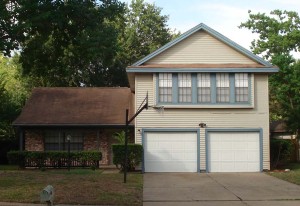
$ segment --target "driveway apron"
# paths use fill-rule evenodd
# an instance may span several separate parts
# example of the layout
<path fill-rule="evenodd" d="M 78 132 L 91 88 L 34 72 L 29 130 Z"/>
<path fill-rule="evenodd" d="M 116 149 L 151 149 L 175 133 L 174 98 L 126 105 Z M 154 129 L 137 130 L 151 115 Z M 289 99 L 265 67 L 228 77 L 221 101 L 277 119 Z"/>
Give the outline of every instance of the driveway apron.
<path fill-rule="evenodd" d="M 284 205 L 300 205 L 300 186 L 280 180 L 262 173 L 211 173 L 207 174 L 203 173 L 144 173 L 143 206 L 157 206 L 162 205 L 169 206 L 185 205 L 189 206 L 200 205 L 208 206 L 213 205 L 230 205 L 234 206 L 247 205 Z"/>

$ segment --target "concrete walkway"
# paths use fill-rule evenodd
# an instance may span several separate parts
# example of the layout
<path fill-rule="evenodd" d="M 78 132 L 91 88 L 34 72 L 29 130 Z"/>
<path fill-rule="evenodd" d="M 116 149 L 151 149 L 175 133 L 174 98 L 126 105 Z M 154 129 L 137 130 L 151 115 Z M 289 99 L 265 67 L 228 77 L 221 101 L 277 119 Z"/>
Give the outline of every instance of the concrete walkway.
<path fill-rule="evenodd" d="M 180 205 L 193 206 L 197 205 L 210 206 L 217 205 L 232 206 L 252 206 L 257 205 L 288 206 L 300 206 L 300 186 L 286 182 L 262 173 L 215 173 L 211 174 L 197 173 L 146 173 L 144 176 L 143 206 L 158 206 L 162 205 L 167 206 L 176 206 Z"/>

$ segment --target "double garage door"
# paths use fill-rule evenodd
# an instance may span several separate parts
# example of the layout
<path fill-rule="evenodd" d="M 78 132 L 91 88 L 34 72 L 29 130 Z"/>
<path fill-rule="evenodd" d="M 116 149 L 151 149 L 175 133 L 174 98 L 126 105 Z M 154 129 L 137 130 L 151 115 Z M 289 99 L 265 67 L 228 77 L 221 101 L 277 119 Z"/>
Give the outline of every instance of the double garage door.
<path fill-rule="evenodd" d="M 144 136 L 144 172 L 198 172 L 200 167 L 200 156 L 199 152 L 200 148 L 197 132 L 146 132 Z M 261 154 L 259 132 L 208 132 L 206 139 L 206 170 L 209 172 L 257 172 L 261 170 L 260 165 L 260 156 Z"/>

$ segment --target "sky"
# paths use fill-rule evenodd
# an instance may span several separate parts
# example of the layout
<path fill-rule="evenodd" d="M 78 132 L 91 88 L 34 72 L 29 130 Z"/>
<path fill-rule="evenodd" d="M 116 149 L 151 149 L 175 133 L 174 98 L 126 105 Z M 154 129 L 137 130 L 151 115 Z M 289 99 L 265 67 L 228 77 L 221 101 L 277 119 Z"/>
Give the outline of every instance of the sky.
<path fill-rule="evenodd" d="M 250 50 L 251 41 L 258 36 L 250 31 L 244 28 L 240 30 L 238 27 L 241 23 L 247 21 L 249 17 L 248 10 L 250 10 L 255 14 L 259 12 L 269 14 L 272 10 L 276 9 L 292 11 L 297 11 L 300 15 L 300 0 L 143 0 L 146 2 L 153 3 L 162 9 L 162 14 L 170 16 L 168 24 L 171 29 L 175 29 L 182 33 L 201 23 L 203 23 L 227 37 L 247 49 Z M 294 53 L 294 57 L 300 59 L 300 53 Z M 131 0 L 120 0 L 127 3 L 131 2 Z"/>

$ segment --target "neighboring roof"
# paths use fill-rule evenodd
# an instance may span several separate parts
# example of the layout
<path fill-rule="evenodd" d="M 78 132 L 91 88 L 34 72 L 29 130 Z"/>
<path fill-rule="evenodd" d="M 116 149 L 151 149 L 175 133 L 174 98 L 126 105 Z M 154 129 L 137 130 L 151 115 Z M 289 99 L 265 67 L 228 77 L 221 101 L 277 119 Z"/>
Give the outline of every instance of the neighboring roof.
<path fill-rule="evenodd" d="M 242 47 L 233 41 L 229 39 L 223 35 L 204 24 L 200 22 L 200 24 L 194 27 L 181 35 L 177 38 L 158 49 L 132 65 L 133 67 L 142 65 L 144 63 L 168 49 L 178 43 L 187 38 L 196 32 L 203 30 L 205 31 L 217 39 L 221 41 L 240 52 L 251 59 L 267 67 L 273 67 L 273 65 L 258 56 L 254 55 L 253 53 Z"/>
<path fill-rule="evenodd" d="M 289 132 L 287 128 L 286 123 L 282 120 L 277 120 L 279 121 L 274 121 L 270 123 L 270 132 L 279 133 Z"/>
<path fill-rule="evenodd" d="M 14 126 L 120 126 L 125 125 L 125 119 L 126 109 L 129 109 L 129 114 L 133 113 L 132 95 L 129 88 L 80 88 L 70 87 L 68 88 L 59 87 L 55 88 L 37 88 L 33 89 L 31 96 L 24 107 L 21 114 L 13 123 Z"/>

